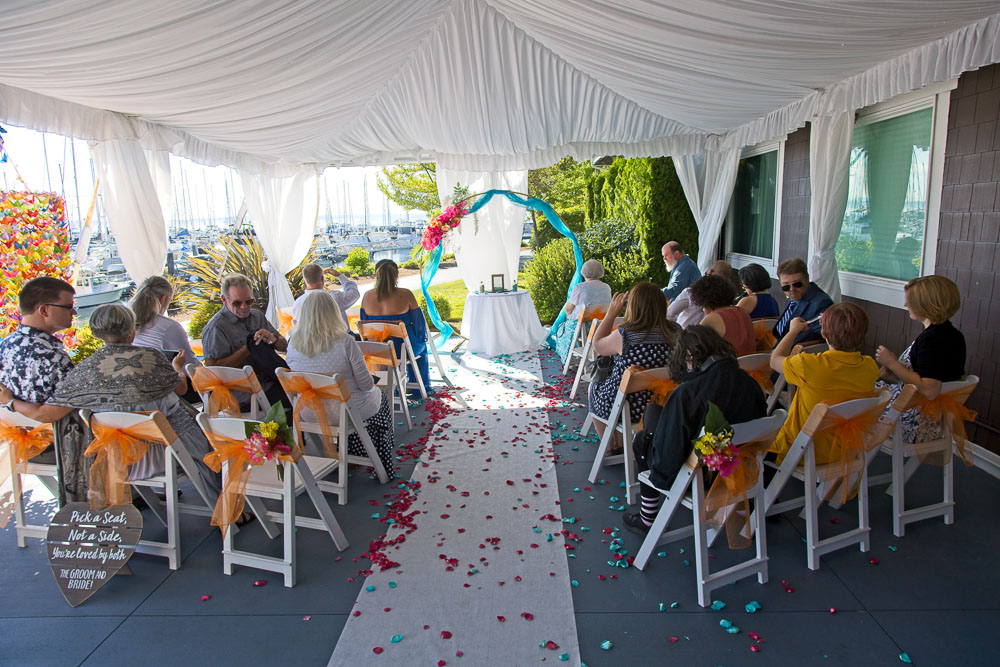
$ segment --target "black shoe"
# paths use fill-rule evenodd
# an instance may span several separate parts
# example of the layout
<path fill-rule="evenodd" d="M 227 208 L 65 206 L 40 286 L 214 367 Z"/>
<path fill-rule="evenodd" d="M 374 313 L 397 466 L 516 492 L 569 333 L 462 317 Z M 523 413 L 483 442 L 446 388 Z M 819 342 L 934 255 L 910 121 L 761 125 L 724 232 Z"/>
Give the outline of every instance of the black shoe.
<path fill-rule="evenodd" d="M 642 519 L 640 513 L 637 512 L 633 513 L 626 513 L 623 517 L 623 521 L 626 527 L 634 532 L 644 535 L 648 533 L 650 526 L 647 526 Z"/>

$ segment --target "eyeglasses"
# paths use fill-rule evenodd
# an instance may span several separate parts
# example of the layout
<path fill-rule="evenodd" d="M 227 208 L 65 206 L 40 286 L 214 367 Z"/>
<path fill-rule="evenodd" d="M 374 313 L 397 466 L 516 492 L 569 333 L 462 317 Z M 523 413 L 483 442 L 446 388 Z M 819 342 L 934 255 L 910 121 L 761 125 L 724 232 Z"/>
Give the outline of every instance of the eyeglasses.
<path fill-rule="evenodd" d="M 73 305 L 56 304 L 52 303 L 41 304 L 52 307 L 56 307 L 68 310 L 75 314 L 78 312 L 76 307 Z"/>
<path fill-rule="evenodd" d="M 803 287 L 804 283 L 801 281 L 796 281 L 789 284 L 781 285 L 781 290 L 784 292 L 788 292 L 792 288 L 799 289 Z"/>
<path fill-rule="evenodd" d="M 253 297 L 249 299 L 243 300 L 230 301 L 230 305 L 235 308 L 239 308 L 245 305 L 249 307 L 253 306 L 256 301 Z"/>

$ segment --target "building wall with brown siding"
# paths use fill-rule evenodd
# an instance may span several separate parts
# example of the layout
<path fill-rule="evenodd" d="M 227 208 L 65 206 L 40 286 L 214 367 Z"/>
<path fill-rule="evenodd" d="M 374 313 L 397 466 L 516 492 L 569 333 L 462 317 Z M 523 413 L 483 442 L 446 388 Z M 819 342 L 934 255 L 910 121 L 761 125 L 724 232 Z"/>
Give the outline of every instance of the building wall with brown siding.
<path fill-rule="evenodd" d="M 935 272 L 955 280 L 963 296 L 963 306 L 951 321 L 963 332 L 967 343 L 967 372 L 978 375 L 982 381 L 967 404 L 979 413 L 977 424 L 970 427 L 969 436 L 974 442 L 1000 453 L 1000 353 L 1000 299 L 1000 141 L 1000 66 L 992 66 L 962 75 L 951 97 Z M 807 256 L 810 196 L 809 183 L 809 126 L 788 135 L 785 148 L 779 259 Z M 871 322 L 863 351 L 871 355 L 879 344 L 899 353 L 920 333 L 921 325 L 909 319 L 907 311 L 877 303 L 847 298 L 865 308 Z M 773 290 L 781 303 L 779 289 Z"/>

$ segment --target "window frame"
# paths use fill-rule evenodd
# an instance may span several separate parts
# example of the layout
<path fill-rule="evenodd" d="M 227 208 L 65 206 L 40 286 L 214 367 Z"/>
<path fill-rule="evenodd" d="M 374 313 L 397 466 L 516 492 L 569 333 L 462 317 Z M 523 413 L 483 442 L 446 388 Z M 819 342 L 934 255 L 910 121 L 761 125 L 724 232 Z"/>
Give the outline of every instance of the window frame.
<path fill-rule="evenodd" d="M 775 215 L 773 236 L 772 259 L 733 251 L 733 240 L 735 201 L 731 197 L 725 220 L 725 238 L 726 258 L 734 269 L 739 269 L 751 263 L 757 263 L 764 267 L 772 278 L 777 278 L 776 268 L 779 263 L 778 259 L 780 242 L 782 207 L 783 176 L 785 157 L 785 146 L 787 135 L 783 135 L 774 139 L 751 146 L 746 147 L 741 151 L 740 160 L 764 154 L 777 150 L 777 161 L 775 203 Z"/>
<path fill-rule="evenodd" d="M 934 274 L 936 267 L 936 251 L 939 231 L 941 198 L 951 92 L 958 86 L 958 78 L 947 82 L 932 85 L 859 110 L 855 117 L 855 128 L 890 119 L 926 108 L 932 108 L 931 137 L 929 156 L 926 212 L 920 272 L 921 276 Z M 842 295 L 899 308 L 905 310 L 905 297 L 903 287 L 907 281 L 847 271 L 838 268 Z"/>

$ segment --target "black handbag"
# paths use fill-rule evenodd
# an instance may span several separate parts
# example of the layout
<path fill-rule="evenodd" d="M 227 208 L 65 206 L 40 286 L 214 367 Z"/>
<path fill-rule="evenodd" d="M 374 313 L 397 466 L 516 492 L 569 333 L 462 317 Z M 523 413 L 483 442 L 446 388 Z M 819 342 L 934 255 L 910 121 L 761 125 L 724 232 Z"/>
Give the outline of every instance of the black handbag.
<path fill-rule="evenodd" d="M 609 376 L 614 365 L 614 358 L 611 356 L 597 356 L 594 360 L 588 363 L 587 369 L 587 373 L 590 378 L 591 385 L 599 385 Z"/>

